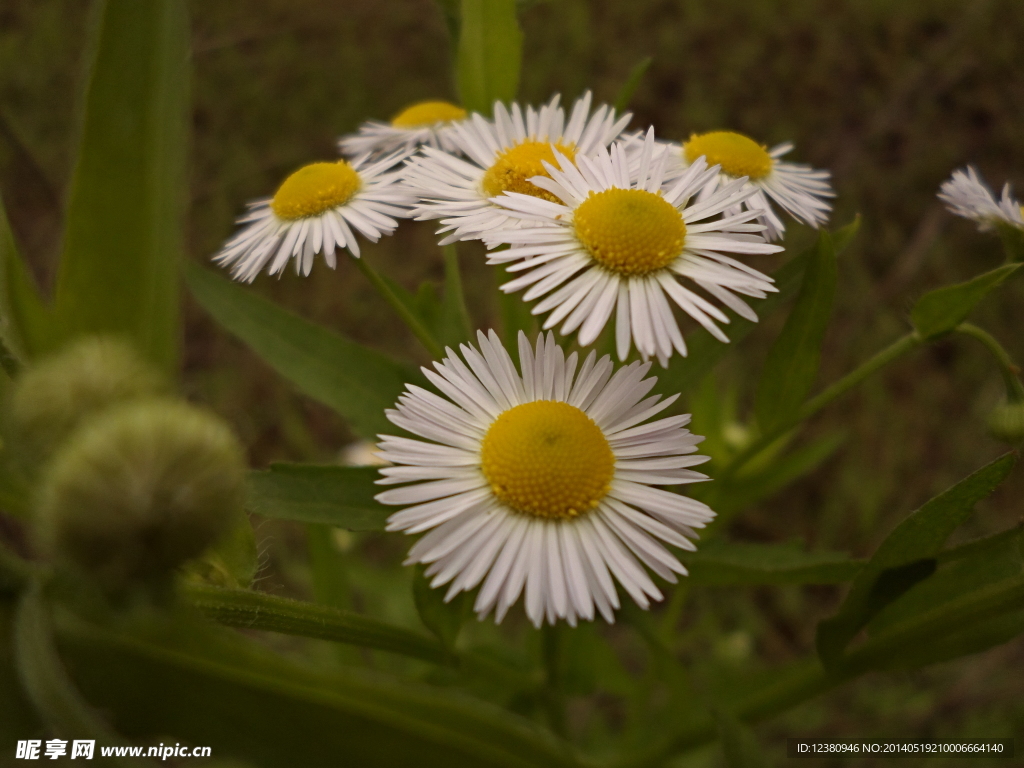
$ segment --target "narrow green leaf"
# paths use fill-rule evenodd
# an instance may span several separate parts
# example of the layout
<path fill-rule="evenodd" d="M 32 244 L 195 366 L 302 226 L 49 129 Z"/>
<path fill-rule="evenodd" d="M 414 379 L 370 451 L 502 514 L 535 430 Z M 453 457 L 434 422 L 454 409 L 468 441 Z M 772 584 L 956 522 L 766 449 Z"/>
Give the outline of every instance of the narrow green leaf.
<path fill-rule="evenodd" d="M 184 197 L 189 74 L 188 59 L 189 26 L 184 0 L 139 3 L 134 0 L 105 0 L 96 29 L 79 154 L 71 186 L 63 251 L 56 287 L 55 306 L 59 335 L 65 339 L 88 333 L 115 333 L 130 336 L 144 353 L 166 368 L 173 368 L 177 359 L 179 261 L 182 251 L 182 217 Z"/>
<path fill-rule="evenodd" d="M 444 294 L 440 309 L 436 334 L 443 345 L 456 348 L 459 343 L 473 340 L 474 332 L 473 324 L 466 303 L 458 254 L 455 243 L 443 247 L 445 270 Z"/>
<path fill-rule="evenodd" d="M 934 576 L 915 585 L 902 596 L 885 607 L 868 624 L 869 634 L 877 634 L 898 623 L 997 582 L 1019 576 L 1024 572 L 1021 550 L 1021 533 L 1023 529 L 1019 526 L 1009 531 L 994 535 L 944 554 Z"/>
<path fill-rule="evenodd" d="M 436 588 L 431 588 L 428 577 L 424 576 L 424 568 L 419 566 L 413 582 L 413 595 L 416 607 L 423 624 L 440 640 L 444 647 L 450 649 L 454 647 L 462 626 L 471 613 L 472 602 L 468 593 L 460 592 L 449 601 L 445 600 L 447 585 Z"/>
<path fill-rule="evenodd" d="M 723 344 L 702 328 L 690 332 L 686 337 L 688 352 L 687 357 L 673 356 L 667 370 L 659 372 L 657 391 L 669 394 L 691 391 L 718 362 L 756 327 L 755 323 L 740 317 L 724 307 L 722 311 L 730 318 L 730 323 L 725 329 L 731 344 Z M 817 247 L 812 247 L 792 259 L 772 274 L 778 292 L 770 294 L 763 300 L 758 300 L 754 308 L 760 317 L 766 317 L 776 311 L 797 294 L 802 284 L 804 272 Z M 854 221 L 834 232 L 832 236 L 834 248 L 837 257 L 844 250 L 859 229 L 859 215 Z"/>
<path fill-rule="evenodd" d="M 65 738 L 91 738 L 103 745 L 121 744 L 125 743 L 86 701 L 71 680 L 57 652 L 47 603 L 44 598 L 41 584 L 36 580 L 23 594 L 15 617 L 13 648 L 16 668 L 21 685 L 41 719 L 52 729 Z M 150 760 L 115 759 L 115 763 L 121 765 L 153 765 Z"/>
<path fill-rule="evenodd" d="M 380 477 L 378 469 L 371 467 L 353 467 L 276 463 L 266 471 L 252 471 L 248 474 L 246 509 L 265 517 L 328 525 L 355 531 L 384 530 L 387 517 L 395 510 L 378 503 L 372 497 L 381 490 L 373 484 Z"/>
<path fill-rule="evenodd" d="M 932 338 L 949 332 L 966 319 L 977 303 L 1023 265 L 1015 263 L 1005 265 L 977 276 L 964 283 L 948 286 L 931 291 L 920 298 L 915 305 L 911 314 L 912 323 L 922 338 Z"/>
<path fill-rule="evenodd" d="M 462 0 L 456 71 L 457 86 L 463 106 L 468 110 L 489 116 L 495 101 L 512 102 L 518 90 L 522 50 L 522 33 L 518 25 L 515 0 Z"/>
<path fill-rule="evenodd" d="M 689 580 L 694 584 L 715 585 L 810 584 L 830 584 L 850 581 L 862 570 L 865 561 L 853 559 L 843 553 L 833 552 L 806 552 L 795 544 L 764 544 L 725 542 L 718 538 L 701 544 L 696 552 L 681 553 L 680 557 L 690 572 Z"/>
<path fill-rule="evenodd" d="M 755 398 L 755 412 L 758 423 L 763 431 L 768 432 L 789 421 L 805 400 L 817 376 L 822 346 L 831 315 L 838 277 L 835 249 L 828 231 L 822 230 L 817 245 L 810 254 L 800 290 L 792 310 L 781 332 L 769 350 Z"/>
<path fill-rule="evenodd" d="M 615 99 L 614 104 L 615 111 L 621 114 L 626 111 L 634 94 L 642 79 L 653 61 L 653 56 L 646 56 L 637 63 L 632 69 L 630 73 Z"/>
<path fill-rule="evenodd" d="M 0 197 L 0 328 L 3 336 L 14 350 L 30 358 L 49 349 L 52 343 L 52 318 L 49 310 L 42 298 L 38 288 L 18 252 L 15 240 L 8 221 L 2 199 Z"/>
<path fill-rule="evenodd" d="M 320 604 L 294 600 L 248 590 L 222 588 L 209 585 L 190 584 L 185 586 L 184 592 L 189 602 L 209 617 L 224 625 L 316 638 L 384 651 L 432 662 L 443 662 L 447 656 L 444 647 L 432 638 L 355 613 Z"/>
<path fill-rule="evenodd" d="M 829 458 L 846 441 L 845 433 L 837 431 L 826 435 L 781 457 L 777 458 L 750 474 L 742 473 L 727 485 L 717 490 L 712 506 L 723 520 L 734 514 L 772 496 L 811 472 Z"/>
<path fill-rule="evenodd" d="M 420 380 L 416 373 L 387 357 L 295 315 L 208 270 L 189 264 L 186 268 L 186 279 L 193 296 L 220 324 L 247 344 L 280 374 L 291 381 L 304 393 L 326 404 L 347 420 L 359 435 L 371 439 L 379 433 L 394 430 L 384 415 L 384 409 L 392 407 L 407 382 Z"/>
<path fill-rule="evenodd" d="M 734 717 L 722 711 L 715 711 L 715 717 L 723 752 L 728 768 L 767 768 L 768 762 L 764 755 L 758 742 L 752 731 Z"/>
<path fill-rule="evenodd" d="M 853 582 L 849 593 L 835 616 L 819 624 L 816 643 L 819 655 L 826 667 L 835 668 L 841 662 L 845 648 L 860 629 L 883 608 L 905 593 L 918 582 L 932 575 L 937 565 L 937 556 L 949 535 L 970 516 L 976 503 L 990 494 L 1010 472 L 1016 460 L 1015 454 L 1005 454 L 931 500 L 910 515 L 885 539 Z"/>
<path fill-rule="evenodd" d="M 489 768 L 521 768 L 577 765 L 570 748 L 523 718 L 479 700 L 448 691 L 340 670 L 328 671 L 297 664 L 236 633 L 177 615 L 173 621 L 150 620 L 116 630 L 89 624 L 64 613 L 58 626 L 61 651 L 75 671 L 75 682 L 93 704 L 112 714 L 121 730 L 134 737 L 173 739 L 186 743 L 210 745 L 216 756 L 249 761 L 264 768 L 332 768 L 340 762 L 364 768 L 416 765 L 420 768 L 451 768 L 454 764 Z"/>

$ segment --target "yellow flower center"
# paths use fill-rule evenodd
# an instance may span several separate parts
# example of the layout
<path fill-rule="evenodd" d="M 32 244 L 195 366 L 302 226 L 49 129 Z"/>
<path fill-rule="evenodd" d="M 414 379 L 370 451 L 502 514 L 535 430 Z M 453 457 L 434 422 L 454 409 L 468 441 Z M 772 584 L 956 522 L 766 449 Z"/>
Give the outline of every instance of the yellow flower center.
<path fill-rule="evenodd" d="M 462 120 L 466 118 L 467 114 L 465 110 L 455 105 L 445 101 L 425 101 L 409 106 L 392 118 L 391 125 L 397 128 L 415 128 L 433 125 L 439 123 Z"/>
<path fill-rule="evenodd" d="M 608 492 L 614 472 L 614 455 L 601 429 L 581 410 L 564 402 L 543 400 L 516 406 L 502 413 L 491 425 L 482 442 L 481 453 L 482 470 L 494 493 L 501 501 L 520 513 L 543 518 L 574 518 L 594 508 Z"/>
<path fill-rule="evenodd" d="M 510 148 L 498 156 L 495 162 L 485 173 L 482 184 L 484 193 L 489 197 L 495 197 L 507 191 L 527 194 L 554 202 L 561 203 L 557 197 L 529 182 L 528 179 L 535 176 L 549 176 L 542 163 L 546 161 L 557 168 L 558 164 L 555 159 L 550 142 L 526 141 Z M 554 147 L 570 161 L 574 161 L 575 149 L 573 144 L 555 143 Z"/>
<path fill-rule="evenodd" d="M 644 190 L 612 188 L 601 192 L 593 192 L 575 209 L 574 222 L 576 236 L 597 263 L 612 272 L 627 276 L 648 274 L 666 268 L 681 254 L 686 234 L 686 226 L 679 211 L 659 195 Z"/>
<path fill-rule="evenodd" d="M 715 131 L 698 135 L 694 133 L 684 145 L 683 150 L 687 162 L 691 163 L 701 156 L 705 156 L 709 165 L 720 165 L 723 172 L 734 177 L 748 176 L 753 181 L 767 176 L 772 171 L 773 161 L 766 148 L 740 133 L 725 131 Z"/>
<path fill-rule="evenodd" d="M 271 209 L 280 219 L 293 220 L 315 216 L 349 201 L 360 188 L 362 183 L 358 174 L 346 160 L 336 162 L 319 162 L 302 167 L 289 176 L 281 185 L 271 201 Z"/>

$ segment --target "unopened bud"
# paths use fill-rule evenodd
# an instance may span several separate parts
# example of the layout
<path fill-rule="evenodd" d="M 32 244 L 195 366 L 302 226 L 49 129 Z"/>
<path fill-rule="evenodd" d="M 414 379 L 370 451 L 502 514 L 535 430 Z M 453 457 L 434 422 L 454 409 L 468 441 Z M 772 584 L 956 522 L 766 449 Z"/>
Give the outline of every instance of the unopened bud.
<path fill-rule="evenodd" d="M 127 343 L 112 337 L 91 337 L 77 342 L 31 366 L 17 379 L 11 401 L 11 432 L 19 456 L 29 467 L 48 460 L 84 419 L 120 402 L 161 394 L 168 391 L 167 381 Z"/>
<path fill-rule="evenodd" d="M 999 405 L 990 413 L 987 422 L 990 433 L 999 440 L 1014 445 L 1024 442 L 1024 402 L 1017 401 L 1013 402 L 1005 402 Z"/>
<path fill-rule="evenodd" d="M 180 401 L 152 399 L 115 406 L 85 423 L 57 453 L 43 475 L 37 517 L 39 539 L 44 551 L 94 577 L 100 584 L 115 590 L 135 582 L 158 582 L 183 562 L 199 555 L 241 519 L 245 465 L 239 443 L 226 425 L 218 417 Z"/>

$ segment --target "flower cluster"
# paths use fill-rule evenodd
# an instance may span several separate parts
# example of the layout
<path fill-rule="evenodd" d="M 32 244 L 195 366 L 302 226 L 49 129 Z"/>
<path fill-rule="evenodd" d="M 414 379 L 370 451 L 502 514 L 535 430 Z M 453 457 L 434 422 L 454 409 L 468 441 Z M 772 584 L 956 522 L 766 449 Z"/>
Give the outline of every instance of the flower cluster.
<path fill-rule="evenodd" d="M 510 277 L 501 290 L 522 295 L 545 328 L 534 344 L 520 333 L 517 366 L 492 330 L 423 371 L 436 393 L 410 384 L 387 418 L 407 435 L 382 435 L 378 456 L 389 465 L 381 469 L 379 502 L 404 507 L 389 518 L 388 529 L 421 536 L 409 552 L 408 563 L 423 563 L 433 587 L 448 585 L 446 599 L 476 589 L 475 611 L 501 620 L 521 595 L 532 623 L 613 618 L 619 603 L 616 581 L 641 608 L 663 596 L 647 570 L 670 582 L 687 571 L 668 547 L 686 550 L 715 514 L 704 503 L 666 489 L 708 479 L 691 468 L 708 459 L 695 453 L 701 438 L 687 431 L 688 414 L 656 418 L 677 399 L 652 395 L 651 358 L 667 366 L 671 355 L 688 351 L 675 312 L 683 312 L 725 343 L 726 308 L 751 321 L 758 318 L 743 298 L 761 298 L 776 290 L 771 279 L 742 260 L 777 253 L 784 226 L 774 205 L 815 228 L 827 222 L 830 174 L 780 160 L 791 144 L 769 149 L 736 132 L 714 131 L 677 144 L 656 140 L 654 129 L 626 134 L 631 115 L 593 104 L 588 92 L 566 112 L 557 96 L 538 108 L 496 103 L 490 119 L 440 101 L 412 105 L 388 123 L 372 121 L 338 143 L 347 159 L 305 166 L 288 178 L 271 198 L 253 203 L 241 229 L 214 258 L 248 282 L 264 270 L 279 274 L 292 258 L 300 274 L 308 274 L 317 252 L 334 268 L 337 247 L 360 257 L 353 229 L 372 241 L 393 231 L 400 217 L 439 221 L 440 244 L 476 239 L 488 246 L 488 264 L 504 266 Z M 608 355 L 565 353 L 550 328 L 589 347 L 613 321 L 617 357 L 625 362 L 635 348 L 642 360 L 617 368 Z"/>
<path fill-rule="evenodd" d="M 590 345 L 614 316 L 617 356 L 624 361 L 634 347 L 644 360 L 655 357 L 665 366 L 673 352 L 686 355 L 686 346 L 674 313 L 675 306 L 724 342 L 728 340 L 720 326 L 730 321 L 723 307 L 753 321 L 757 316 L 741 297 L 762 298 L 774 289 L 771 278 L 740 260 L 745 256 L 777 253 L 784 226 L 775 207 L 816 228 L 827 222 L 830 196 L 829 173 L 781 160 L 793 145 L 783 144 L 770 149 L 741 134 L 724 130 L 695 135 L 679 145 L 655 139 L 653 127 L 644 133 L 626 132 L 631 117 L 604 105 L 594 106 L 589 91 L 566 110 L 556 96 L 538 108 L 496 103 L 490 119 L 438 100 L 411 105 L 387 123 L 372 120 L 338 142 L 345 159 L 311 164 L 290 175 L 272 197 L 252 203 L 240 229 L 213 258 L 238 279 L 251 282 L 262 270 L 278 275 L 293 258 L 297 273 L 308 275 L 318 252 L 333 269 L 338 247 L 360 257 L 355 231 L 373 242 L 394 230 L 400 217 L 440 221 L 441 244 L 478 238 L 490 248 L 489 264 L 503 265 L 513 278 L 501 287 L 506 293 L 520 292 L 548 329 L 557 327 L 562 336 L 577 333 L 580 345 Z"/>

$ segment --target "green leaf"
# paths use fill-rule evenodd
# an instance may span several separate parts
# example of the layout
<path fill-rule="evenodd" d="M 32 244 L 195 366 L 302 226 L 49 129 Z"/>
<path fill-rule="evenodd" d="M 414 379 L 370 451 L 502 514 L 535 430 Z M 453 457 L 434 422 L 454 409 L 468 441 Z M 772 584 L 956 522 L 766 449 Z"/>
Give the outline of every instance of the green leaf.
<path fill-rule="evenodd" d="M 915 585 L 902 596 L 884 608 L 868 625 L 868 632 L 874 636 L 893 626 L 1002 581 L 1019 577 L 1024 573 L 1024 560 L 1022 556 L 1022 526 L 1009 530 L 942 554 L 941 563 L 934 576 Z M 928 649 L 909 649 L 900 661 L 914 664 L 922 659 L 933 660 L 936 649 L 933 643 Z M 979 638 L 986 642 L 990 639 L 987 629 L 976 626 L 964 627 L 953 645 L 961 645 L 965 639 Z M 943 646 L 950 646 L 952 637 L 941 638 Z"/>
<path fill-rule="evenodd" d="M 756 327 L 755 323 L 740 317 L 730 310 L 721 308 L 730 319 L 730 324 L 725 329 L 731 344 L 723 344 L 702 328 L 690 332 L 686 337 L 688 352 L 687 357 L 673 356 L 667 370 L 659 372 L 657 391 L 669 394 L 691 391 L 718 362 Z M 760 317 L 767 317 L 796 295 L 802 284 L 804 272 L 817 248 L 813 247 L 791 259 L 772 274 L 778 292 L 770 294 L 763 300 L 758 300 L 754 308 Z M 844 250 L 859 229 L 860 219 L 859 215 L 854 221 L 834 232 L 832 236 L 834 249 L 837 256 Z"/>
<path fill-rule="evenodd" d="M 653 56 L 646 56 L 637 63 L 632 69 L 630 73 L 615 99 L 614 104 L 615 111 L 621 114 L 626 111 L 633 96 L 643 77 L 646 73 L 653 61 Z"/>
<path fill-rule="evenodd" d="M 460 343 L 473 340 L 473 324 L 466 304 L 457 249 L 455 243 L 444 246 L 445 279 L 443 300 L 438 315 L 436 334 L 441 344 L 455 348 Z"/>
<path fill-rule="evenodd" d="M 1017 264 L 1006 264 L 991 271 L 977 276 L 964 283 L 948 286 L 931 291 L 920 298 L 915 305 L 911 314 L 912 323 L 922 338 L 929 339 L 949 332 L 966 319 L 977 303 L 1023 265 Z"/>
<path fill-rule="evenodd" d="M 183 249 L 182 217 L 186 177 L 186 140 L 189 115 L 189 26 L 184 0 L 139 3 L 134 0 L 107 0 L 102 6 L 93 46 L 94 56 L 88 81 L 80 149 L 70 191 L 63 251 L 56 285 L 55 308 L 59 335 L 64 339 L 91 333 L 115 333 L 129 336 L 152 360 L 172 370 L 177 361 L 179 260 Z"/>
<path fill-rule="evenodd" d="M 3 336 L 14 350 L 30 358 L 50 348 L 52 344 L 52 316 L 19 253 L 6 214 L 2 199 L 0 197 L 0 320 Z"/>
<path fill-rule="evenodd" d="M 918 582 L 931 576 L 937 566 L 937 556 L 949 535 L 970 516 L 976 503 L 990 494 L 1010 472 L 1016 460 L 1015 454 L 1005 454 L 931 500 L 908 517 L 885 539 L 853 582 L 849 593 L 835 616 L 819 624 L 816 642 L 819 655 L 827 668 L 835 668 L 840 664 L 846 646 L 861 628 L 884 607 L 905 593 Z"/>
<path fill-rule="evenodd" d="M 456 69 L 456 80 L 463 107 L 489 117 L 495 101 L 511 102 L 515 99 L 519 83 L 522 49 L 522 33 L 518 25 L 515 0 L 462 0 L 461 7 L 460 30 Z"/>
<path fill-rule="evenodd" d="M 701 544 L 696 552 L 681 553 L 680 558 L 690 572 L 689 580 L 694 584 L 713 585 L 812 584 L 830 584 L 850 581 L 862 570 L 865 561 L 853 559 L 843 553 L 833 552 L 806 552 L 796 544 L 763 544 L 726 542 L 719 539 L 713 539 Z"/>
<path fill-rule="evenodd" d="M 373 484 L 380 476 L 377 468 L 275 463 L 266 471 L 251 471 L 248 476 L 246 509 L 269 518 L 324 524 L 355 531 L 384 530 L 387 518 L 394 510 L 376 502 L 373 497 L 380 490 Z"/>
<path fill-rule="evenodd" d="M 828 434 L 779 458 L 775 459 L 751 474 L 741 473 L 728 484 L 716 490 L 712 506 L 723 520 L 734 514 L 772 496 L 815 469 L 825 461 L 845 442 L 846 436 L 844 432 L 837 431 Z"/>
<path fill-rule="evenodd" d="M 768 763 L 755 736 L 751 730 L 729 714 L 716 710 L 715 717 L 724 756 L 728 768 L 767 768 Z"/>
<path fill-rule="evenodd" d="M 368 768 L 415 765 L 419 768 L 449 768 L 456 764 L 486 768 L 520 768 L 577 765 L 570 748 L 526 720 L 482 701 L 448 691 L 341 670 L 327 671 L 295 663 L 238 634 L 179 616 L 170 620 L 155 618 L 116 630 L 90 624 L 65 614 L 58 625 L 61 651 L 75 671 L 75 682 L 93 704 L 112 714 L 120 730 L 133 737 L 158 738 L 211 746 L 216 756 L 250 761 L 262 768 L 328 768 L 343 763 Z"/>
<path fill-rule="evenodd" d="M 472 601 L 468 593 L 463 591 L 454 596 L 450 601 L 445 601 L 447 585 L 436 588 L 432 588 L 422 566 L 417 566 L 413 584 L 413 595 L 416 607 L 423 624 L 449 649 L 454 648 L 459 633 L 466 620 L 471 615 Z"/>
<path fill-rule="evenodd" d="M 822 230 L 817 245 L 811 253 L 804 274 L 802 285 L 793 308 L 780 334 L 769 350 L 755 398 L 755 412 L 758 423 L 763 431 L 768 432 L 790 420 L 805 400 L 817 376 L 821 351 L 832 310 L 838 277 L 835 249 L 828 231 Z"/>
<path fill-rule="evenodd" d="M 351 612 L 320 604 L 294 600 L 248 590 L 229 589 L 208 585 L 189 584 L 184 587 L 184 593 L 190 603 L 210 618 L 224 625 L 322 639 L 384 651 L 432 662 L 443 662 L 446 658 L 445 648 L 430 637 Z"/>
<path fill-rule="evenodd" d="M 48 606 L 44 598 L 41 584 L 36 580 L 23 594 L 14 621 L 13 649 L 16 668 L 21 685 L 41 719 L 57 733 L 68 739 L 77 737 L 93 739 L 104 745 L 122 744 L 126 741 L 117 735 L 89 705 L 71 680 L 57 651 Z M 114 761 L 120 765 L 136 764 L 134 760 L 124 759 Z M 141 765 L 152 765 L 151 761 L 143 760 Z"/>
<path fill-rule="evenodd" d="M 186 279 L 193 296 L 220 324 L 247 344 L 280 374 L 296 385 L 302 392 L 326 404 L 347 420 L 358 434 L 371 440 L 379 433 L 394 431 L 383 411 L 392 407 L 408 381 L 420 381 L 416 373 L 387 357 L 295 315 L 208 270 L 192 265 L 186 265 Z"/>

